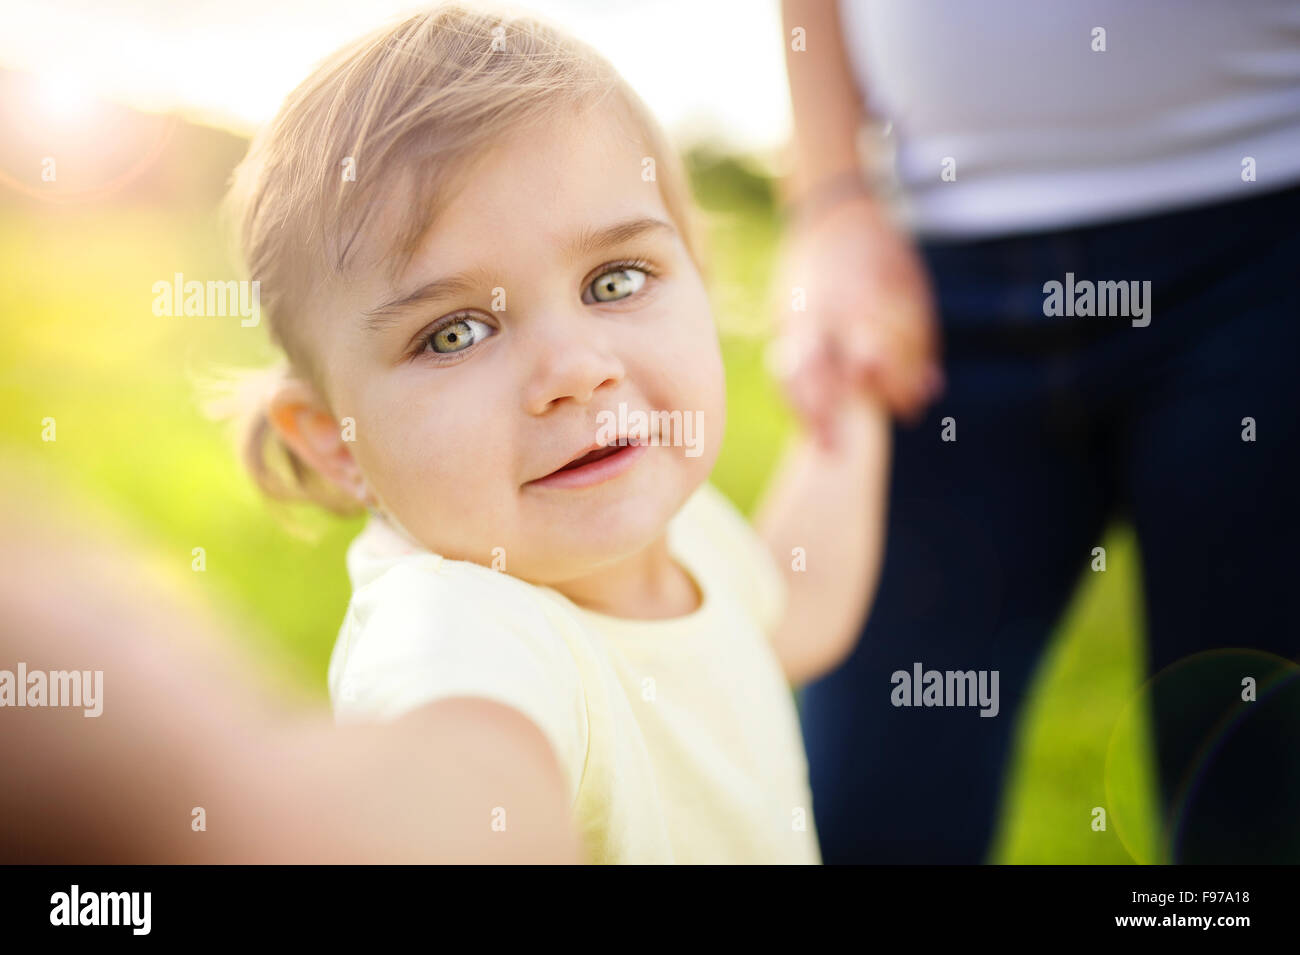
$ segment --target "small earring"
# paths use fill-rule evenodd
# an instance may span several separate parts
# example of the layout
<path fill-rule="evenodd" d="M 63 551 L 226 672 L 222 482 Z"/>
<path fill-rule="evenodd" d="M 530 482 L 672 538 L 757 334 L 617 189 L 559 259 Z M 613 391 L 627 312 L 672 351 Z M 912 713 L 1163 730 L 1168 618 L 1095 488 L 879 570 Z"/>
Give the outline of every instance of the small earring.
<path fill-rule="evenodd" d="M 373 502 L 369 490 L 367 483 L 363 477 L 358 477 L 354 485 L 353 494 L 363 505 L 372 506 Z"/>

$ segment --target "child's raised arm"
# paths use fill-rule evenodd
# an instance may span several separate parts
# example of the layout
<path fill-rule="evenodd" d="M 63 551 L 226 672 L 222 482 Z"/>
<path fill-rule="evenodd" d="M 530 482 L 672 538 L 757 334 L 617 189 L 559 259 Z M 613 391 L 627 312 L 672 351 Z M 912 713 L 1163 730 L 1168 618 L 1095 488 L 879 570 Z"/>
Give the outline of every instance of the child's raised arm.
<path fill-rule="evenodd" d="M 782 571 L 788 597 L 785 614 L 772 640 L 787 679 L 796 685 L 808 682 L 837 667 L 853 649 L 875 592 L 882 560 L 889 471 L 889 418 L 875 400 L 856 394 L 846 399 L 836 412 L 834 450 L 827 450 L 809 436 L 801 435 L 787 451 L 761 501 L 754 523 Z"/>

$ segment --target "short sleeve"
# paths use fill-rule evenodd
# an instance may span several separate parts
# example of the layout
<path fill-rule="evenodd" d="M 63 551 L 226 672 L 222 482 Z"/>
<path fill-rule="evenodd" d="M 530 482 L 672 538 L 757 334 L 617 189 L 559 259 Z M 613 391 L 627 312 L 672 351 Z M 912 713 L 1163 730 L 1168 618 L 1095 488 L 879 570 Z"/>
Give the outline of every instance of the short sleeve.
<path fill-rule="evenodd" d="M 340 637 L 341 660 L 330 676 L 330 692 L 337 722 L 387 721 L 438 699 L 466 696 L 492 700 L 517 710 L 537 726 L 550 743 L 565 776 L 571 803 L 575 800 L 585 763 L 588 740 L 586 704 L 580 673 L 566 641 L 551 618 L 521 590 L 530 585 L 476 565 L 429 555 L 399 563 L 354 593 Z"/>
<path fill-rule="evenodd" d="M 782 620 L 787 602 L 787 586 L 781 571 L 764 542 L 746 518 L 722 492 L 707 481 L 694 494 L 675 519 L 683 546 L 690 547 L 698 559 L 710 561 L 719 577 L 726 580 L 763 631 L 771 637 Z"/>

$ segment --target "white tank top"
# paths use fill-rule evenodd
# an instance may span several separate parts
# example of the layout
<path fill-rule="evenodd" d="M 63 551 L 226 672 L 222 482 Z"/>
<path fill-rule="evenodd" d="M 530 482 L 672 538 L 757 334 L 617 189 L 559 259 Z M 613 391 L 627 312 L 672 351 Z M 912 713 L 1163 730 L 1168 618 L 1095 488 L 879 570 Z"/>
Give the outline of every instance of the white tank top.
<path fill-rule="evenodd" d="M 845 48 L 869 111 L 889 126 L 904 214 L 921 235 L 973 237 L 1085 224 L 1272 191 L 1300 181 L 1300 1 L 1275 0 L 839 0 Z"/>

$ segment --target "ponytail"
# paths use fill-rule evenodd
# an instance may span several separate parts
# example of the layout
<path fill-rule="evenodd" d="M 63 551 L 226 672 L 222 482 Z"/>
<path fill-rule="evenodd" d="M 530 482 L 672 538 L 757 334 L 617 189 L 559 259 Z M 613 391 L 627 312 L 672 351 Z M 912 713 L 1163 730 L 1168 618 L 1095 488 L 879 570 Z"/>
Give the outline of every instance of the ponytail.
<path fill-rule="evenodd" d="M 202 383 L 208 394 L 203 403 L 204 412 L 211 419 L 224 422 L 232 430 L 235 447 L 255 485 L 269 498 L 281 502 L 314 504 L 341 516 L 355 516 L 364 510 L 363 505 L 322 476 L 285 443 L 271 422 L 269 411 L 273 391 L 292 373 L 286 362 L 266 369 L 229 370 L 222 376 Z"/>

